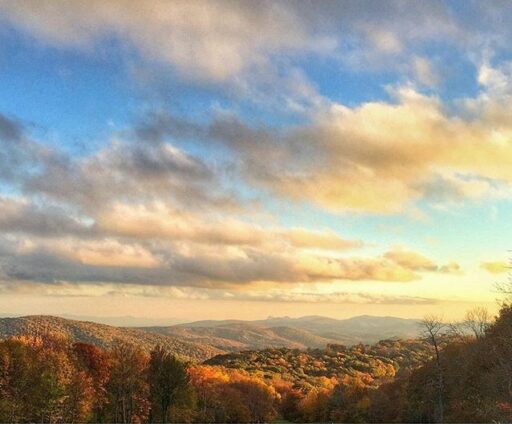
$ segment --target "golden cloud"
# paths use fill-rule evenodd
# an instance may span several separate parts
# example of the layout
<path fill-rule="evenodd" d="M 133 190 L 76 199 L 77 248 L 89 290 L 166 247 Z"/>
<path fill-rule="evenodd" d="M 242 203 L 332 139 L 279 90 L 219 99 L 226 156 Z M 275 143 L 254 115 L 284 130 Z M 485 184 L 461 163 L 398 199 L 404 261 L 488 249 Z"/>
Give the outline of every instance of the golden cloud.
<path fill-rule="evenodd" d="M 152 268 L 161 265 L 160 261 L 156 255 L 147 249 L 135 243 L 127 244 L 112 239 L 96 240 L 89 241 L 87 240 L 64 239 L 62 240 L 53 240 L 50 244 L 45 242 L 35 243 L 32 249 L 39 249 L 44 248 L 46 252 L 51 252 L 84 265 L 104 267 Z"/>
<path fill-rule="evenodd" d="M 434 271 L 437 269 L 437 265 L 436 265 L 429 259 L 416 252 L 411 251 L 399 250 L 395 250 L 384 253 L 384 257 L 408 269 L 419 271 Z"/>
<path fill-rule="evenodd" d="M 484 262 L 480 264 L 481 268 L 482 268 L 489 272 L 489 273 L 496 274 L 506 273 L 510 271 L 510 267 L 506 262 L 502 261 L 496 261 L 494 262 Z"/>
<path fill-rule="evenodd" d="M 185 240 L 191 242 L 205 244 L 263 246 L 274 248 L 278 246 L 287 247 L 336 250 L 344 250 L 362 247 L 363 243 L 357 240 L 345 240 L 332 231 L 320 231 L 301 228 L 291 228 L 267 227 L 233 218 L 225 215 L 221 217 L 213 215 L 195 213 L 189 210 L 182 210 L 174 209 L 162 202 L 133 205 L 117 202 L 109 208 L 99 212 L 96 218 L 95 228 L 102 233 L 139 239 L 150 239 Z"/>
<path fill-rule="evenodd" d="M 492 123 L 485 112 L 494 109 L 502 100 L 492 99 L 482 103 L 483 112 L 476 118 L 470 120 L 448 115 L 439 99 L 421 94 L 410 87 L 403 87 L 394 91 L 396 103 L 370 102 L 355 108 L 334 104 L 327 110 L 320 111 L 311 125 L 294 129 L 282 136 L 276 136 L 275 141 L 260 140 L 260 150 L 247 148 L 243 143 L 244 133 L 240 132 L 240 145 L 229 143 L 232 148 L 238 151 L 249 165 L 246 170 L 250 180 L 281 196 L 312 203 L 332 211 L 339 212 L 348 210 L 375 213 L 398 213 L 413 205 L 416 200 L 424 199 L 436 202 L 481 198 L 485 196 L 509 196 L 512 182 L 512 126 L 504 118 L 498 126 L 494 117 Z M 270 154 L 280 160 L 271 163 L 258 159 Z"/>

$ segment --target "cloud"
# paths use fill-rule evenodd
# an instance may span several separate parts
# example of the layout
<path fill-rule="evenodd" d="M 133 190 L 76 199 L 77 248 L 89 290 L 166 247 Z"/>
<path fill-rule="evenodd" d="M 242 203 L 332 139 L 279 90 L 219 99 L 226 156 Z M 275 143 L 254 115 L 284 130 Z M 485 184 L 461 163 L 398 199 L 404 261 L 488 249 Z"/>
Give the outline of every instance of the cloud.
<path fill-rule="evenodd" d="M 191 201 L 197 183 L 199 199 L 213 179 L 208 168 L 164 142 L 156 144 L 143 144 L 148 151 L 136 156 L 130 143 L 115 143 L 99 152 L 71 164 L 64 161 L 42 161 L 39 165 L 43 178 L 35 178 L 32 174 L 24 175 L 27 198 L 1 197 L 0 202 L 3 211 L 0 224 L 5 239 L 0 256 L 0 269 L 6 280 L 41 282 L 56 284 L 63 281 L 75 282 L 218 287 L 265 283 L 287 283 L 346 280 L 410 281 L 419 277 L 415 272 L 381 258 L 340 258 L 342 251 L 363 246 L 360 241 L 344 240 L 333 232 L 274 226 L 263 226 L 231 217 L 229 211 L 212 201 L 209 208 L 193 208 Z M 180 198 L 180 183 L 187 188 L 185 200 Z M 320 254 L 324 249 L 335 252 L 335 256 Z M 155 148 L 161 155 L 153 156 Z M 65 157 L 56 153 L 50 157 Z"/>
<path fill-rule="evenodd" d="M 221 198 L 236 202 L 224 190 L 217 173 L 207 164 L 164 141 L 113 141 L 89 156 L 71 158 L 56 150 L 45 150 L 25 133 L 19 138 L 26 141 L 30 172 L 12 167 L 19 175 L 19 185 L 26 197 L 1 197 L 0 202 L 3 212 L 0 223 L 7 248 L 2 252 L 1 269 L 5 278 L 20 281 L 40 281 L 53 284 L 63 281 L 102 283 L 151 284 L 206 287 L 268 283 L 288 283 L 343 280 L 409 281 L 420 277 L 412 271 L 382 258 L 345 258 L 340 256 L 345 250 L 361 247 L 362 241 L 346 240 L 329 230 L 312 230 L 298 227 L 288 228 L 251 222 L 249 213 L 244 221 L 232 213 L 246 207 L 241 205 L 237 208 L 226 207 Z"/>
<path fill-rule="evenodd" d="M 368 27 L 366 31 L 368 40 L 380 51 L 386 53 L 395 54 L 401 52 L 403 48 L 403 44 L 392 31 L 385 30 Z"/>
<path fill-rule="evenodd" d="M 66 158 L 56 163 L 47 164 L 37 176 L 25 179 L 25 188 L 26 192 L 35 192 L 64 201 L 72 201 L 85 207 L 95 204 L 109 202 L 109 199 L 123 197 L 127 199 L 139 198 L 172 197 L 181 202 L 214 202 L 214 175 L 205 163 L 176 149 L 172 145 L 165 143 L 140 145 L 136 143 L 124 142 L 114 141 L 92 156 L 79 160 Z M 204 186 L 207 181 L 211 182 L 212 191 L 208 192 Z"/>
<path fill-rule="evenodd" d="M 2 239 L 4 248 L 0 252 L 0 269 L 6 280 L 42 282 L 53 284 L 64 281 L 83 283 L 115 283 L 172 286 L 188 286 L 216 288 L 268 284 L 266 285 L 343 281 L 392 281 L 405 282 L 420 279 L 423 272 L 440 271 L 441 267 L 413 252 L 409 252 L 400 256 L 388 254 L 380 257 L 358 257 L 336 254 L 324 255 L 316 251 L 285 244 L 279 240 L 261 246 L 249 245 L 199 244 L 195 242 L 175 240 L 158 241 L 157 237 L 149 240 L 123 239 L 104 237 L 86 240 L 69 236 L 58 239 L 31 238 Z M 269 237 L 277 237 L 270 232 Z"/>
<path fill-rule="evenodd" d="M 0 197 L 0 231 L 4 234 L 25 234 L 46 237 L 54 237 L 70 235 L 79 235 L 86 236 L 92 232 L 91 226 L 81 221 L 68 212 L 61 208 L 55 206 L 49 207 L 45 207 L 32 203 L 30 200 L 4 197 Z"/>
<path fill-rule="evenodd" d="M 147 268 L 155 268 L 161 265 L 159 258 L 148 250 L 136 243 L 128 244 L 123 244 L 118 241 L 110 239 L 89 241 L 68 240 L 59 242 L 55 245 L 45 247 L 44 251 L 51 251 L 60 256 L 71 260 L 83 265 L 93 266 L 108 267 Z"/>
<path fill-rule="evenodd" d="M 506 262 L 502 261 L 498 261 L 494 262 L 484 262 L 480 264 L 480 267 L 488 272 L 492 274 L 497 274 L 506 273 L 510 271 L 510 267 Z"/>
<path fill-rule="evenodd" d="M 111 203 L 122 200 L 126 202 L 160 200 L 177 205 L 185 205 L 200 208 L 228 209 L 237 207 L 236 193 L 224 190 L 219 180 L 220 174 L 201 159 L 175 147 L 171 143 L 158 142 L 130 141 L 114 139 L 107 143 L 99 150 L 87 156 L 73 157 L 56 147 L 50 147 L 34 139 L 30 135 L 20 124 L 16 139 L 0 138 L 0 181 L 15 191 L 22 192 L 28 199 L 37 197 L 39 202 L 55 204 L 66 214 L 88 214 L 90 208 L 97 210 L 108 207 Z"/>
<path fill-rule="evenodd" d="M 442 273 L 451 274 L 461 274 L 462 272 L 461 266 L 456 262 L 453 261 L 446 264 L 439 267 L 438 266 L 438 271 Z"/>
<path fill-rule="evenodd" d="M 0 114 L 0 138 L 9 141 L 16 140 L 20 139 L 23 131 L 22 124 L 17 121 Z"/>
<path fill-rule="evenodd" d="M 404 3 L 399 0 L 388 1 L 385 8 L 376 0 L 346 2 L 326 1 L 316 4 L 285 1 L 256 3 L 249 1 L 176 1 L 152 0 L 141 3 L 131 0 L 117 0 L 106 3 L 99 0 L 85 1 L 79 0 L 63 4 L 56 0 L 27 0 L 22 2 L 3 2 L 0 6 L 4 19 L 31 34 L 39 40 L 53 46 L 91 51 L 106 41 L 113 39 L 123 46 L 129 46 L 144 58 L 170 64 L 183 78 L 204 81 L 226 81 L 255 68 L 260 68 L 284 58 L 301 58 L 307 54 L 334 55 L 340 60 L 360 67 L 369 64 L 393 64 L 399 54 L 405 55 L 409 46 L 428 41 L 450 38 L 454 40 L 467 41 L 467 34 L 482 31 L 475 24 L 469 32 L 462 21 L 458 23 L 447 4 L 427 5 L 419 1 Z"/>
<path fill-rule="evenodd" d="M 415 57 L 413 61 L 413 69 L 416 77 L 419 82 L 424 85 L 430 87 L 436 87 L 440 82 L 440 77 L 436 72 L 432 65 L 426 58 L 420 57 Z"/>
<path fill-rule="evenodd" d="M 183 287 L 167 286 L 118 284 L 81 284 L 65 282 L 57 282 L 51 285 L 34 282 L 26 282 L 21 285 L 11 281 L 0 281 L 0 293 L 17 295 L 38 293 L 39 295 L 55 297 L 87 297 L 110 296 L 130 296 L 187 300 L 224 300 L 250 302 L 302 303 L 329 304 L 346 304 L 363 305 L 368 304 L 391 305 L 435 305 L 439 303 L 438 299 L 424 297 L 391 295 L 380 293 L 334 291 L 327 293 L 312 291 L 305 291 L 269 289 L 263 291 L 243 290 L 209 289 L 193 287 Z"/>
<path fill-rule="evenodd" d="M 394 250 L 385 253 L 384 257 L 404 267 L 412 270 L 421 271 L 434 271 L 438 268 L 432 261 L 427 258 L 416 252 L 401 250 Z"/>
<path fill-rule="evenodd" d="M 0 114 L 0 179 L 17 185 L 24 175 L 30 175 L 37 172 L 37 166 L 43 162 L 49 162 L 56 159 L 51 151 L 44 146 L 29 139 L 26 135 L 26 127 L 20 120 Z"/>
<path fill-rule="evenodd" d="M 210 245 L 240 245 L 276 247 L 274 246 L 321 249 L 344 250 L 362 247 L 363 243 L 357 240 L 344 240 L 332 231 L 316 231 L 303 228 L 266 227 L 227 216 L 206 215 L 189 210 L 185 211 L 170 207 L 163 202 L 154 202 L 136 205 L 123 203 L 116 203 L 110 208 L 104 209 L 95 216 L 95 230 L 100 233 L 113 236 L 130 237 L 138 239 L 178 240 Z"/>
<path fill-rule="evenodd" d="M 420 279 L 423 273 L 447 271 L 454 267 L 438 265 L 416 253 L 408 251 L 392 251 L 378 256 L 348 255 L 347 251 L 365 246 L 363 241 L 346 239 L 331 230 L 281 226 L 272 221 L 265 223 L 249 211 L 251 203 L 225 186 L 222 169 L 168 142 L 168 135 L 173 134 L 181 138 L 194 134 L 223 144 L 235 153 L 234 159 L 243 161 L 249 168 L 238 168 L 236 172 L 257 172 L 246 176 L 250 179 L 277 177 L 271 173 L 284 161 L 291 160 L 282 172 L 312 172 L 317 165 L 312 159 L 321 158 L 328 152 L 318 148 L 327 145 L 320 134 L 308 154 L 292 142 L 291 134 L 276 135 L 271 129 L 255 130 L 233 117 L 222 118 L 205 127 L 186 122 L 162 120 L 157 127 L 148 127 L 138 134 L 144 137 L 125 140 L 113 139 L 99 150 L 88 155 L 73 158 L 55 148 L 46 148 L 23 130 L 14 133 L 17 138 L 2 143 L 15 143 L 15 149 L 9 153 L 16 159 L 18 152 L 23 160 L 10 162 L 10 170 L 18 177 L 2 176 L 4 184 L 15 184 L 22 196 L 0 196 L 0 206 L 3 212 L 0 218 L 0 271 L 4 280 L 49 284 L 74 283 L 217 288 L 343 281 L 359 281 L 406 282 Z M 294 129 L 293 134 L 307 134 L 311 129 Z M 271 153 L 272 160 L 265 159 Z"/>
<path fill-rule="evenodd" d="M 384 254 L 384 257 L 407 269 L 419 272 L 421 271 L 426 272 L 437 272 L 449 274 L 457 274 L 461 272 L 461 268 L 459 264 L 455 262 L 451 262 L 444 265 L 437 265 L 431 260 L 422 255 L 417 252 L 401 249 L 395 249 L 389 251 Z"/>
<path fill-rule="evenodd" d="M 299 228 L 293 228 L 281 234 L 290 241 L 295 247 L 304 248 L 330 249 L 335 250 L 344 250 L 358 247 L 362 247 L 363 243 L 360 241 L 344 240 L 331 231 L 312 231 Z"/>
<path fill-rule="evenodd" d="M 155 0 L 147 2 L 125 1 L 120 0 L 107 3 L 100 1 L 77 1 L 64 5 L 57 1 L 46 0 L 42 2 L 29 0 L 18 4 L 2 3 L 2 12 L 8 19 L 46 41 L 58 46 L 90 49 L 106 38 L 113 37 L 134 46 L 143 57 L 171 63 L 183 77 L 207 80 L 224 80 L 244 70 L 250 66 L 265 62 L 271 54 L 289 50 L 295 51 L 321 49 L 323 44 L 329 46 L 328 41 L 314 35 L 289 5 L 270 2 L 258 5 L 248 1 L 237 2 L 165 1 Z"/>
<path fill-rule="evenodd" d="M 332 102 L 328 109 L 321 109 L 313 117 L 311 122 L 283 129 L 249 125 L 233 115 L 219 115 L 203 126 L 183 120 L 179 121 L 161 116 L 147 120 L 141 127 L 145 133 L 178 138 L 194 136 L 199 139 L 220 143 L 229 149 L 241 172 L 249 184 L 257 186 L 281 198 L 310 203 L 333 212 L 353 211 L 366 213 L 391 214 L 402 213 L 422 200 L 432 204 L 456 202 L 486 198 L 509 198 L 511 192 L 512 174 L 508 165 L 512 159 L 511 128 L 506 105 L 508 96 L 497 97 L 486 89 L 472 100 L 465 99 L 458 114 L 448 113 L 439 98 L 423 94 L 409 84 L 392 90 L 394 100 L 390 102 L 372 101 L 352 108 Z"/>
<path fill-rule="evenodd" d="M 384 9 L 380 1 L 373 0 L 340 2 L 327 0 L 319 4 L 287 1 L 255 3 L 249 0 L 235 1 L 183 1 L 148 0 L 142 3 L 131 0 L 115 0 L 110 2 L 77 0 L 64 5 L 57 0 L 27 0 L 22 2 L 4 2 L 0 4 L 1 20 L 21 33 L 30 34 L 39 44 L 100 55 L 115 49 L 115 53 L 132 71 L 132 76 L 141 80 L 144 87 L 154 78 L 158 87 L 167 78 L 200 84 L 215 85 L 229 96 L 280 112 L 309 113 L 325 101 L 303 68 L 304 60 L 330 60 L 335 66 L 359 72 L 401 72 L 411 65 L 418 81 L 433 88 L 439 81 L 438 72 L 418 53 L 443 42 L 450 48 L 466 51 L 470 45 L 473 49 L 470 56 L 481 58 L 482 52 L 502 48 L 508 38 L 490 33 L 489 28 L 506 35 L 508 31 L 499 14 L 475 4 L 470 7 L 477 12 L 461 15 L 448 3 L 428 4 L 418 1 L 389 0 Z M 510 14 L 510 7 L 502 7 Z"/>
<path fill-rule="evenodd" d="M 268 291 L 266 292 L 248 292 L 250 293 L 229 292 L 225 293 L 221 298 L 227 298 L 246 301 L 252 301 L 298 303 L 319 303 L 342 304 L 372 304 L 395 305 L 436 305 L 439 301 L 435 299 L 429 298 L 410 296 L 394 296 L 383 294 L 373 294 L 361 292 L 334 292 L 328 293 L 306 292 L 284 292 Z"/>

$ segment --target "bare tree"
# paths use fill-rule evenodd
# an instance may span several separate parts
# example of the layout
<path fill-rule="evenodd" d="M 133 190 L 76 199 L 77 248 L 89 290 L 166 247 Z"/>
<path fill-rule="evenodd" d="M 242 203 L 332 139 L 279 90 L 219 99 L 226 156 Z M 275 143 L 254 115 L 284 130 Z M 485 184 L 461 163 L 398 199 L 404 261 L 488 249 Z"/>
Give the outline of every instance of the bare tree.
<path fill-rule="evenodd" d="M 491 315 L 487 309 L 482 307 L 477 307 L 466 312 L 465 318 L 463 323 L 465 327 L 468 331 L 472 333 L 476 339 L 481 339 L 485 334 L 490 325 L 492 319 Z"/>
<path fill-rule="evenodd" d="M 505 298 L 501 300 L 502 304 L 512 303 L 512 255 L 509 258 L 507 267 L 509 271 L 508 272 L 507 281 L 495 283 L 496 290 Z M 510 250 L 509 253 L 512 254 L 512 250 Z"/>
<path fill-rule="evenodd" d="M 437 391 L 438 397 L 437 401 L 438 411 L 438 421 L 443 424 L 444 418 L 444 373 L 441 362 L 440 351 L 440 344 L 442 337 L 445 333 L 446 327 L 441 317 L 434 315 L 428 315 L 422 320 L 421 324 L 423 328 L 423 334 L 427 341 L 432 345 L 434 352 L 434 360 L 436 365 L 437 381 Z"/>
<path fill-rule="evenodd" d="M 492 321 L 492 316 L 486 308 L 480 307 L 476 307 L 466 312 L 464 319 L 460 322 L 452 323 L 448 325 L 450 336 L 456 338 L 462 342 L 471 342 L 476 339 L 478 340 L 485 336 L 485 334 Z"/>

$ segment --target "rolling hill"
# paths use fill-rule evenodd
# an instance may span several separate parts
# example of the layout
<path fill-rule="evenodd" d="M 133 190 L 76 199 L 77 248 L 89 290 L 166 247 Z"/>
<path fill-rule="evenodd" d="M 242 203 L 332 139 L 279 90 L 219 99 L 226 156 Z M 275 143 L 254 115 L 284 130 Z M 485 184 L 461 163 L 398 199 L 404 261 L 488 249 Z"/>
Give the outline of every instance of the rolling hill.
<path fill-rule="evenodd" d="M 41 335 L 47 333 L 55 333 L 70 339 L 74 342 L 85 342 L 105 348 L 108 348 L 117 340 L 133 343 L 148 351 L 158 344 L 166 347 L 182 357 L 197 361 L 201 361 L 225 352 L 225 351 L 212 346 L 200 344 L 166 335 L 153 333 L 134 328 L 124 328 L 84 321 L 79 321 L 50 316 L 27 316 L 16 318 L 0 318 L 0 339 L 21 335 Z"/>
<path fill-rule="evenodd" d="M 290 348 L 303 349 L 311 347 L 323 347 L 330 343 L 335 343 L 340 341 L 338 340 L 321 337 L 300 328 L 282 327 L 284 326 L 269 328 L 251 323 L 237 322 L 207 327 L 201 327 L 181 325 L 168 327 L 144 327 L 140 329 L 155 334 L 162 334 L 170 336 L 177 337 L 199 343 L 211 345 L 221 349 L 234 351 L 252 349 L 259 349 L 271 347 L 286 347 Z"/>

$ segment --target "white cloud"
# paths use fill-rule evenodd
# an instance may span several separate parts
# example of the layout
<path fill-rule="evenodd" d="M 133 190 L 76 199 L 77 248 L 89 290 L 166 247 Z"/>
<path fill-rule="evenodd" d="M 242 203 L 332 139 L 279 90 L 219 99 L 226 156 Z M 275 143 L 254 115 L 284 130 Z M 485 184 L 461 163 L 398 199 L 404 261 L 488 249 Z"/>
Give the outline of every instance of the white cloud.
<path fill-rule="evenodd" d="M 413 61 L 413 69 L 416 77 L 419 82 L 424 85 L 430 87 L 436 87 L 440 82 L 440 77 L 434 68 L 429 60 L 423 57 L 415 57 Z"/>

